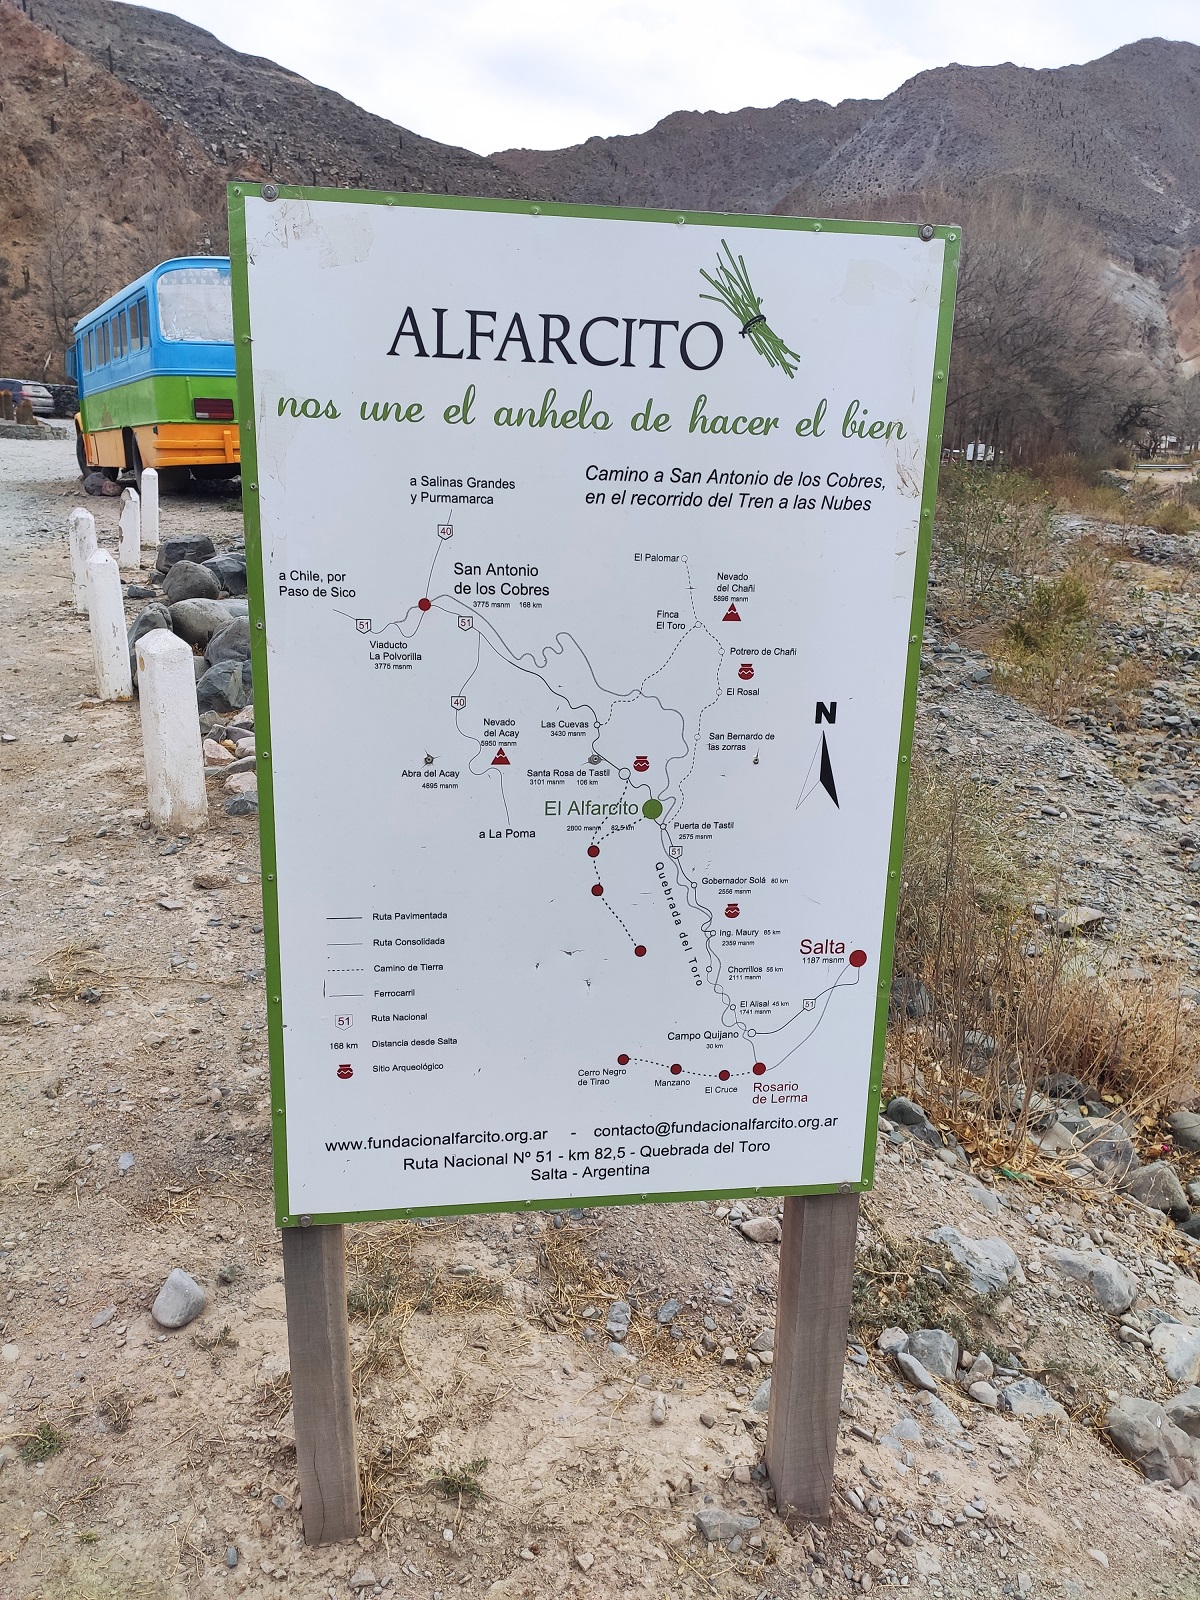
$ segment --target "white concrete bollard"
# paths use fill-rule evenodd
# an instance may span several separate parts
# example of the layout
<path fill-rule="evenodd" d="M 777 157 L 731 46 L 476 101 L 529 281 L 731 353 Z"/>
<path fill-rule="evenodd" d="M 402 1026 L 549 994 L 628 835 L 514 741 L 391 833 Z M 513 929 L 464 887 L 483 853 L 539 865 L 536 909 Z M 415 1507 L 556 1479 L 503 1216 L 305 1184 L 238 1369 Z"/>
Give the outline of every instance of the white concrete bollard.
<path fill-rule="evenodd" d="M 166 829 L 191 831 L 206 824 L 208 809 L 197 702 L 193 652 L 181 638 L 164 628 L 145 633 L 136 643 L 139 694 L 149 814 L 151 822 Z"/>
<path fill-rule="evenodd" d="M 150 546 L 156 547 L 159 541 L 159 480 L 157 471 L 152 468 L 145 468 L 142 473 L 141 490 L 141 544 L 143 548 Z"/>
<path fill-rule="evenodd" d="M 141 527 L 140 498 L 136 489 L 129 487 L 124 490 L 121 497 L 119 563 L 122 569 L 139 568 L 141 559 Z"/>
<path fill-rule="evenodd" d="M 88 606 L 97 692 L 101 700 L 128 700 L 132 698 L 132 682 L 120 576 L 117 563 L 107 551 L 97 550 L 87 561 Z"/>
<path fill-rule="evenodd" d="M 68 537 L 72 574 L 74 608 L 78 614 L 87 614 L 87 562 L 97 548 L 95 519 L 89 511 L 80 507 L 73 509 L 68 518 Z"/>

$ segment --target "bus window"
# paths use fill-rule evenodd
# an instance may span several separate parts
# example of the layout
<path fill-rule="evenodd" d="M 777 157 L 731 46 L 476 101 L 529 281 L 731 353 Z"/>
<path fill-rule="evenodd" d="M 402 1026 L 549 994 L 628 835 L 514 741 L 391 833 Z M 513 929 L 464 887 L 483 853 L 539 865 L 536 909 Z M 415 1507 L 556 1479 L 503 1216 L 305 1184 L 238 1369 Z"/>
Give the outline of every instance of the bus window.
<path fill-rule="evenodd" d="M 231 284 L 229 274 L 214 267 L 175 268 L 159 277 L 157 286 L 160 331 L 165 340 L 233 343 Z"/>
<path fill-rule="evenodd" d="M 139 351 L 141 343 L 139 331 L 136 305 L 131 305 L 128 309 L 129 346 L 132 351 Z M 121 316 L 126 316 L 124 311 Z"/>
<path fill-rule="evenodd" d="M 150 342 L 150 336 L 148 306 L 148 299 L 144 296 L 137 301 L 136 309 L 139 321 L 141 342 L 143 347 L 148 347 Z"/>
<path fill-rule="evenodd" d="M 118 315 L 118 332 L 121 354 L 126 355 L 130 348 L 127 313 L 123 308 Z"/>
<path fill-rule="evenodd" d="M 110 340 L 109 325 L 106 320 L 100 324 L 97 330 L 99 343 L 98 360 L 98 365 L 105 365 L 110 359 Z"/>
<path fill-rule="evenodd" d="M 90 330 L 83 337 L 83 369 L 85 373 L 90 373 L 94 367 L 93 344 L 93 334 Z"/>

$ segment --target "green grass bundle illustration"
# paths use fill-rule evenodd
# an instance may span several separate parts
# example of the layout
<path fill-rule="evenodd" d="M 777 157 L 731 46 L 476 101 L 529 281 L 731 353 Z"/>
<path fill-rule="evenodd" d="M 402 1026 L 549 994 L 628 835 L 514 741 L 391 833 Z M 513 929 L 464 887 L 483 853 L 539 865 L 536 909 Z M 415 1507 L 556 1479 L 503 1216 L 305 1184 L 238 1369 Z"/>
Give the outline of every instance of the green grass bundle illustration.
<path fill-rule="evenodd" d="M 794 376 L 800 356 L 786 345 L 770 327 L 762 310 L 762 299 L 754 294 L 743 256 L 734 256 L 724 238 L 721 243 L 727 259 L 718 258 L 715 277 L 701 268 L 701 276 L 717 291 L 715 295 L 702 292 L 700 297 L 723 304 L 739 322 L 741 337 L 747 338 L 772 367 L 778 367 L 790 378 Z"/>

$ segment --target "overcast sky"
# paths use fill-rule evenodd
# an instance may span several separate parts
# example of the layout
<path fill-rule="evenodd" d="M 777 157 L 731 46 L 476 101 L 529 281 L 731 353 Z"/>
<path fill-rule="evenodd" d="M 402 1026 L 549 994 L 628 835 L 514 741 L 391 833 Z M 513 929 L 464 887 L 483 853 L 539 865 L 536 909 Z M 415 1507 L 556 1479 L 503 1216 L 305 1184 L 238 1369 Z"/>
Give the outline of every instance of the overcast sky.
<path fill-rule="evenodd" d="M 734 110 L 747 105 L 768 106 L 788 97 L 828 100 L 884 96 L 917 71 L 949 62 L 987 64 L 1007 60 L 1034 68 L 1090 60 L 1138 37 L 1157 35 L 1200 43 L 1200 0 L 1004 0 L 1003 4 L 966 4 L 958 0 L 627 0 L 335 0 L 158 0 L 157 6 L 207 28 L 236 49 L 266 56 L 421 134 L 486 153 L 511 146 L 560 147 L 599 134 L 638 133 L 674 109 Z"/>

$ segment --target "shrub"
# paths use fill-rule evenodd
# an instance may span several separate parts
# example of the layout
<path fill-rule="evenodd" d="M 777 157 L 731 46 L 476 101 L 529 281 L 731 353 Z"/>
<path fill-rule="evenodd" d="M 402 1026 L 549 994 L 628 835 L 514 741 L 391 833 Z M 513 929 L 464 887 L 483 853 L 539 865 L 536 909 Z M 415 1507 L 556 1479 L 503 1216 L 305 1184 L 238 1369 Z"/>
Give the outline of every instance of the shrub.
<path fill-rule="evenodd" d="M 935 1120 L 953 1127 L 968 1150 L 985 1153 L 990 1160 L 1021 1164 L 1027 1155 L 1028 1107 L 1036 1083 L 1052 1073 L 1069 1073 L 1135 1115 L 1159 1109 L 1192 1089 L 1195 1031 L 1179 1000 L 1176 976 L 1168 972 L 1146 983 L 1120 986 L 1094 969 L 1080 941 L 1060 937 L 1026 911 L 1027 884 L 1007 846 L 995 800 L 987 786 L 916 757 L 913 764 L 896 932 L 896 973 L 908 991 L 923 984 L 929 1003 L 926 1016 L 892 1018 L 888 1072 L 893 1088 L 916 1097 Z"/>
<path fill-rule="evenodd" d="M 1192 531 L 1194 525 L 1192 513 L 1187 506 L 1174 501 L 1166 501 L 1158 507 L 1152 516 L 1150 525 L 1161 533 L 1173 535 L 1183 535 Z"/>
<path fill-rule="evenodd" d="M 955 466 L 942 473 L 935 541 L 940 571 L 957 606 L 975 612 L 992 609 L 1011 585 L 1010 580 L 1026 578 L 1049 548 L 1052 506 L 1044 490 L 1029 475 L 1013 472 L 987 472 L 968 466 Z"/>

